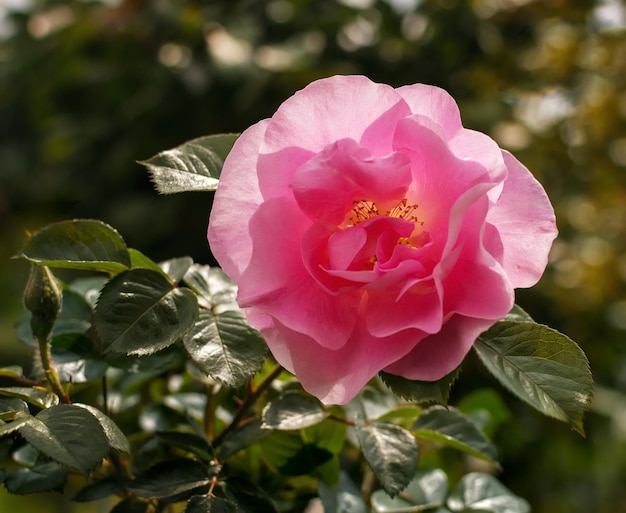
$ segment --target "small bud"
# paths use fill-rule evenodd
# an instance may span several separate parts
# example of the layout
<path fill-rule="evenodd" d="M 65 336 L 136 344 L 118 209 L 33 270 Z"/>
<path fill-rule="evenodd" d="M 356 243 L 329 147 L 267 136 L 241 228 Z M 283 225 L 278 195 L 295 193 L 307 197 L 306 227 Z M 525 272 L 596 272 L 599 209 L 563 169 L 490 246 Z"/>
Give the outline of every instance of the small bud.
<path fill-rule="evenodd" d="M 62 305 L 62 292 L 55 278 L 48 267 L 32 264 L 30 273 L 24 294 L 24 301 L 25 307 L 32 313 L 31 322 L 31 327 L 35 337 L 47 337 L 51 332 Z"/>

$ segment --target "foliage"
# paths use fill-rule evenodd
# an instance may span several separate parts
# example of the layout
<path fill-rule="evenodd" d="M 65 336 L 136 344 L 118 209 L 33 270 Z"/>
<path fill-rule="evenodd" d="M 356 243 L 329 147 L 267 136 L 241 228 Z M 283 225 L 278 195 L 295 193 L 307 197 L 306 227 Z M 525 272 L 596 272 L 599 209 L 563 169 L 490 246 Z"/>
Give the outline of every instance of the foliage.
<path fill-rule="evenodd" d="M 422 451 L 448 447 L 487 463 L 495 471 L 500 468 L 497 449 L 474 418 L 447 404 L 449 391 L 460 370 L 430 385 L 384 375 L 345 407 L 327 406 L 302 390 L 298 382 L 267 357 L 265 344 L 258 332 L 247 323 L 235 300 L 235 286 L 221 270 L 194 263 L 188 256 L 157 263 L 125 243 L 118 231 L 98 220 L 72 220 L 48 225 L 30 236 L 18 256 L 30 262 L 33 270 L 25 291 L 26 316 L 21 324 L 21 338 L 35 345 L 36 370 L 31 377 L 14 365 L 1 371 L 18 386 L 0 387 L 0 437 L 4 442 L 0 478 L 10 493 L 27 494 L 62 489 L 72 473 L 85 476 L 89 482 L 73 498 L 81 503 L 116 496 L 120 498 L 111 511 L 159 511 L 171 504 L 183 503 L 186 512 L 288 511 L 301 511 L 315 491 L 329 512 L 348 510 L 386 512 L 435 511 L 439 512 L 476 511 L 526 513 L 530 508 L 489 473 L 467 472 L 450 492 L 445 469 L 424 467 L 420 460 Z M 582 434 L 582 416 L 593 391 L 586 355 L 568 337 L 536 323 L 518 306 L 481 336 L 474 346 L 485 366 L 515 394 L 541 412 L 567 422 Z M 212 144 L 222 145 L 222 137 L 203 139 L 202 153 L 195 142 L 175 148 L 176 158 L 168 159 L 169 151 L 145 162 L 160 191 L 197 190 L 189 164 L 195 158 L 202 189 L 207 186 L 206 177 L 218 177 L 222 159 L 216 159 Z M 102 280 L 80 277 L 63 284 L 51 273 L 53 268 L 102 273 Z M 192 175 L 174 185 L 169 173 L 178 178 L 182 172 Z M 91 399 L 86 405 L 76 398 L 85 396 Z M 359 490 L 353 479 L 363 481 Z"/>

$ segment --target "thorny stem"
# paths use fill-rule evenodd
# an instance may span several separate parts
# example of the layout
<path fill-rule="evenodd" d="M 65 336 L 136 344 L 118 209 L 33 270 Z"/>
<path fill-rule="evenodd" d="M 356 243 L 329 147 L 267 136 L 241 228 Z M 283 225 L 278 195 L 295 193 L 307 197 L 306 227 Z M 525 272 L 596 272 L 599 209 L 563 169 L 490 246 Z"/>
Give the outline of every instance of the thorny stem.
<path fill-rule="evenodd" d="M 278 377 L 282 373 L 283 369 L 281 365 L 276 365 L 258 385 L 255 389 L 250 388 L 250 392 L 245 400 L 241 405 L 231 423 L 217 436 L 212 444 L 216 447 L 220 445 L 226 435 L 238 427 L 248 414 L 249 410 L 253 407 L 260 398 L 264 391 L 271 385 L 272 381 Z"/>

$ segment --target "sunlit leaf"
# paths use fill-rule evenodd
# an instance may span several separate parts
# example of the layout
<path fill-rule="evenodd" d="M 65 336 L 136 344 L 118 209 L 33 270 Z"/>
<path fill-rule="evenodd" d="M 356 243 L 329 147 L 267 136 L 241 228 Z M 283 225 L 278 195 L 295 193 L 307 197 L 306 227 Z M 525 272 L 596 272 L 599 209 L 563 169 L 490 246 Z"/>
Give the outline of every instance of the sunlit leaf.
<path fill-rule="evenodd" d="M 385 490 L 390 496 L 395 496 L 404 489 L 414 476 L 418 460 L 418 450 L 416 442 L 412 434 L 407 430 L 399 426 L 383 422 L 373 422 L 367 423 L 357 422 L 356 427 L 357 437 L 365 458 Z"/>
<path fill-rule="evenodd" d="M 382 490 L 375 491 L 372 495 L 371 500 L 372 505 L 376 513 L 415 513 L 423 511 L 431 511 L 435 508 L 442 507 L 445 503 L 448 492 L 448 482 L 446 474 L 441 469 L 435 469 L 430 471 L 418 472 L 406 488 L 397 497 L 391 497 Z"/>
<path fill-rule="evenodd" d="M 226 311 L 217 315 L 210 311 L 204 310 L 200 312 L 199 319 L 183 339 L 184 345 L 192 360 L 201 371 L 231 387 L 238 387 L 246 383 L 261 368 L 267 352 L 265 342 L 257 331 L 248 324 L 242 312 L 238 311 Z"/>
<path fill-rule="evenodd" d="M 530 513 L 530 506 L 525 500 L 513 494 L 493 476 L 481 473 L 472 473 L 464 475 L 453 492 L 448 498 L 447 505 L 454 512 L 469 513 L 473 511 L 484 513 Z"/>
<path fill-rule="evenodd" d="M 146 355 L 161 350 L 179 339 L 194 323 L 198 314 L 196 296 L 190 290 L 177 288 L 161 274 L 148 269 L 131 269 L 116 276 L 104 287 L 98 301 L 95 313 L 95 323 L 105 350 L 129 354 Z"/>
<path fill-rule="evenodd" d="M 593 381 L 586 356 L 577 344 L 566 336 L 546 326 L 526 322 L 500 321 L 479 337 L 474 347 L 481 360 L 492 374 L 498 378 L 503 385 L 520 398 L 544 414 L 569 423 L 579 433 L 584 433 L 582 422 L 583 414 L 590 401 L 593 390 Z"/>
<path fill-rule="evenodd" d="M 214 191 L 217 187 L 218 181 L 224 161 L 238 136 L 234 134 L 221 134 L 197 138 L 172 149 L 164 151 L 149 159 L 140 163 L 146 166 L 158 192 L 162 194 L 168 194 L 192 191 Z"/>
<path fill-rule="evenodd" d="M 58 404 L 59 400 L 58 396 L 42 388 L 20 387 L 2 387 L 0 391 L 1 396 L 15 397 L 21 399 L 34 406 L 44 409 L 54 405 Z"/>
<path fill-rule="evenodd" d="M 241 310 L 236 302 L 237 286 L 219 267 L 212 267 L 205 265 L 193 264 L 188 270 L 182 280 L 199 295 L 201 303 L 212 310 L 216 313 L 220 313 L 227 310 Z"/>
<path fill-rule="evenodd" d="M 287 430 L 302 429 L 316 424 L 328 417 L 329 412 L 323 408 L 321 402 L 314 397 L 300 391 L 290 391 L 269 403 L 263 411 L 263 427 L 272 429 Z"/>
<path fill-rule="evenodd" d="M 130 258 L 124 241 L 120 235 L 115 229 L 99 220 L 79 219 L 51 224 L 33 234 L 25 243 L 19 255 L 31 261 L 50 266 L 78 269 L 112 272 L 120 272 L 130 267 Z"/>
<path fill-rule="evenodd" d="M 448 401 L 451 388 L 458 376 L 460 369 L 456 370 L 437 381 L 429 382 L 423 381 L 409 380 L 403 377 L 383 372 L 378 373 L 382 380 L 395 394 L 403 399 L 420 403 L 436 403 L 446 405 Z"/>
<path fill-rule="evenodd" d="M 422 413 L 412 427 L 412 431 L 416 437 L 441 443 L 470 454 L 499 467 L 497 461 L 498 457 L 497 450 L 490 441 L 470 419 L 457 410 L 452 408 L 447 409 L 441 406 L 434 406 Z"/>

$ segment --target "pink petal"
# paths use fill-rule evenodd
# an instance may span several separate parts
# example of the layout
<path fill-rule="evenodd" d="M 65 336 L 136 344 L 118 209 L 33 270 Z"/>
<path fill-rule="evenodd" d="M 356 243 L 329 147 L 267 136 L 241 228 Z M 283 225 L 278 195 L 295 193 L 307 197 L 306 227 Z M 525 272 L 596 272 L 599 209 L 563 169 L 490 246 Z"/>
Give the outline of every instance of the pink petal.
<path fill-rule="evenodd" d="M 364 321 L 360 321 L 348 341 L 343 347 L 333 350 L 321 346 L 313 339 L 279 324 L 275 328 L 263 332 L 271 352 L 279 363 L 296 375 L 304 388 L 327 404 L 344 404 L 356 396 L 365 384 L 378 373 L 380 369 L 406 354 L 424 335 L 415 330 L 405 332 L 401 335 L 379 339 L 359 330 Z"/>
<path fill-rule="evenodd" d="M 422 340 L 405 356 L 383 369 L 386 372 L 402 376 L 410 380 L 433 381 L 440 379 L 451 372 L 459 366 L 479 335 L 493 324 L 493 320 L 479 319 L 454 315 L 444 323 L 442 329 L 438 333 L 428 336 Z"/>
<path fill-rule="evenodd" d="M 258 184 L 256 173 L 258 150 L 268 122 L 262 121 L 245 130 L 236 141 L 224 164 L 218 188 L 215 194 L 208 229 L 208 238 L 212 253 L 219 262 L 224 272 L 234 280 L 238 280 L 250 261 L 252 253 L 252 242 L 248 233 L 248 222 L 263 200 Z"/>
<path fill-rule="evenodd" d="M 546 267 L 551 246 L 558 232 L 553 208 L 543 188 L 525 167 L 508 152 L 502 151 L 508 171 L 508 175 L 501 195 L 497 202 L 490 210 L 486 220 L 497 228 L 504 250 L 502 265 L 514 288 L 531 287 L 538 281 Z"/>
<path fill-rule="evenodd" d="M 305 231 L 310 224 L 308 218 L 301 213 L 293 200 L 284 198 L 265 201 L 256 212 L 250 222 L 250 236 L 254 241 L 253 253 L 249 266 L 239 280 L 238 303 L 244 308 L 253 307 L 294 330 L 310 336 L 326 347 L 336 348 L 345 344 L 354 326 L 359 298 L 343 295 L 340 301 L 319 286 L 306 269 L 300 256 L 300 243 Z"/>

